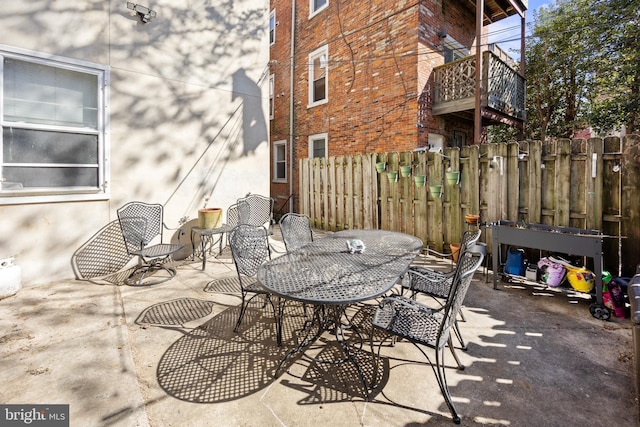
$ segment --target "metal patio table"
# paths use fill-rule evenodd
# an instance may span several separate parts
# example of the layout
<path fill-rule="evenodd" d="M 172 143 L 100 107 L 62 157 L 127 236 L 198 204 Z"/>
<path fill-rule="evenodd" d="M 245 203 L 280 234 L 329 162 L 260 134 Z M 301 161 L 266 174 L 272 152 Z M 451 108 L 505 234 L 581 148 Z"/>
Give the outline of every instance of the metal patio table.
<path fill-rule="evenodd" d="M 232 227 L 226 224 L 222 224 L 220 227 L 212 229 L 204 229 L 195 227 L 191 229 L 191 241 L 193 254 L 195 260 L 196 234 L 200 239 L 202 261 L 202 270 L 204 270 L 206 266 L 206 259 L 207 251 L 211 251 L 217 241 L 219 244 L 219 255 L 223 249 L 223 243 L 224 233 L 229 233 L 232 229 Z"/>
<path fill-rule="evenodd" d="M 294 354 L 302 351 L 318 339 L 324 331 L 332 331 L 346 357 L 333 363 L 351 362 L 355 365 L 368 397 L 368 385 L 344 334 L 348 330 L 360 337 L 360 350 L 363 341 L 357 330 L 357 325 L 352 325 L 344 311 L 349 305 L 377 298 L 387 293 L 404 274 L 423 248 L 423 242 L 416 237 L 402 233 L 383 230 L 344 230 L 314 241 L 296 250 L 274 259 L 261 266 L 257 275 L 258 281 L 272 293 L 286 300 L 293 300 L 314 306 L 314 315 L 305 325 L 306 337 L 284 357 L 276 371 L 276 375 L 286 360 Z M 361 240 L 365 246 L 363 253 L 350 253 L 346 244 L 354 239 Z M 279 321 L 281 325 L 284 305 L 280 303 Z M 317 328 L 316 334 L 311 332 Z"/>

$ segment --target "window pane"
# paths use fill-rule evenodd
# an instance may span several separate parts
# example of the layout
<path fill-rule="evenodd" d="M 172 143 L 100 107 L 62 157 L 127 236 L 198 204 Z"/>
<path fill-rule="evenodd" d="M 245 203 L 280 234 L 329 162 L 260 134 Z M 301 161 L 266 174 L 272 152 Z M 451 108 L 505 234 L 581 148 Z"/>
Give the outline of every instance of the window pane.
<path fill-rule="evenodd" d="M 312 141 L 313 145 L 313 157 L 325 157 L 325 140 L 323 139 L 315 139 Z"/>
<path fill-rule="evenodd" d="M 326 79 L 327 63 L 326 54 L 323 53 L 312 58 L 312 66 L 311 70 L 313 86 L 312 102 L 318 102 L 326 99 Z"/>
<path fill-rule="evenodd" d="M 269 27 L 270 39 L 270 43 L 273 44 L 275 39 L 275 16 L 272 14 L 270 17 Z"/>
<path fill-rule="evenodd" d="M 87 187 L 98 188 L 98 168 L 44 168 L 22 167 L 9 167 L 5 166 L 3 169 L 3 176 L 8 182 L 21 184 L 23 188 L 79 187 Z"/>
<path fill-rule="evenodd" d="M 275 157 L 275 179 L 286 179 L 286 148 L 285 144 L 279 144 L 274 147 L 275 149 L 274 155 Z"/>
<path fill-rule="evenodd" d="M 4 119 L 8 121 L 76 127 L 87 127 L 93 129 L 97 129 L 98 97 L 98 76 L 84 73 L 16 60 L 11 58 L 4 58 Z"/>
<path fill-rule="evenodd" d="M 313 0 L 313 10 L 315 11 L 324 6 L 327 4 L 327 0 Z"/>
<path fill-rule="evenodd" d="M 315 102 L 326 99 L 325 88 L 325 79 L 324 77 L 322 78 L 314 81 L 314 86 L 313 101 Z"/>
<path fill-rule="evenodd" d="M 83 164 L 98 164 L 98 135 L 92 135 L 9 128 L 3 128 L 3 162 L 5 166 L 10 163 L 40 163 L 51 164 L 60 163 Z"/>

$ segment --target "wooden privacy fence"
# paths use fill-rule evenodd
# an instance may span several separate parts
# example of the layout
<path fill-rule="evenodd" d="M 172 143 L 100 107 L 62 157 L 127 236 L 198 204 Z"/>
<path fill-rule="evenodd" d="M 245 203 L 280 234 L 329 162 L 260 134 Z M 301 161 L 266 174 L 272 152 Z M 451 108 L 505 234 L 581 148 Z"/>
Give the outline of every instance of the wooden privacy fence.
<path fill-rule="evenodd" d="M 633 275 L 640 258 L 640 136 L 632 135 L 621 139 L 616 137 L 575 140 L 561 139 L 553 142 L 527 141 L 505 144 L 487 144 L 431 151 L 377 153 L 323 158 L 301 159 L 299 163 L 299 211 L 311 217 L 314 227 L 332 231 L 357 228 L 377 228 L 404 232 L 421 238 L 429 247 L 438 251 L 448 251 L 448 243 L 457 243 L 466 227 L 465 214 L 480 214 L 480 223 L 487 224 L 501 220 L 600 230 L 607 236 L 604 240 L 604 266 L 614 275 Z M 426 175 L 426 186 L 416 186 L 414 176 Z M 429 188 L 441 185 L 442 195 L 430 193 Z M 482 239 L 490 246 L 490 229 L 486 229 Z M 401 166 L 410 166 L 410 176 L 402 176 Z M 386 162 L 384 171 L 376 171 L 376 163 Z M 389 177 L 388 172 L 397 172 L 397 180 Z M 446 172 L 460 172 L 457 180 L 451 174 Z"/>

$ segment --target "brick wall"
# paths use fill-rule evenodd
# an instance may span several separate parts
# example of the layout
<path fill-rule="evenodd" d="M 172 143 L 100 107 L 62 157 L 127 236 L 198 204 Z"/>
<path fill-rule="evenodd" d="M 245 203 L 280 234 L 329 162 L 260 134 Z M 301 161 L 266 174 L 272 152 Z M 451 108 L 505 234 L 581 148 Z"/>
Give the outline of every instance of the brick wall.
<path fill-rule="evenodd" d="M 377 0 L 369 2 L 330 1 L 327 8 L 309 19 L 309 1 L 296 2 L 295 64 L 294 79 L 294 152 L 296 158 L 308 157 L 308 139 L 311 134 L 328 133 L 328 156 L 335 156 L 374 152 L 404 151 L 426 145 L 429 132 L 443 134 L 452 130 L 442 119 L 432 117 L 430 112 L 432 69 L 443 62 L 442 50 L 437 33 L 439 29 L 446 28 L 451 36 L 470 49 L 474 39 L 475 19 L 472 13 L 458 1 L 446 0 L 435 2 Z M 280 25 L 276 27 L 276 45 L 271 48 L 272 60 L 271 71 L 276 73 L 276 94 L 284 94 L 275 99 L 276 118 L 271 121 L 271 141 L 289 139 L 289 77 L 291 0 L 272 0 Z M 323 45 L 328 45 L 328 103 L 308 108 L 308 55 Z M 289 190 L 288 185 L 272 184 L 272 197 L 284 199 Z M 296 189 L 298 180 L 296 163 L 291 174 Z M 466 125 L 462 123 L 457 128 L 470 126 L 472 135 L 473 121 Z"/>

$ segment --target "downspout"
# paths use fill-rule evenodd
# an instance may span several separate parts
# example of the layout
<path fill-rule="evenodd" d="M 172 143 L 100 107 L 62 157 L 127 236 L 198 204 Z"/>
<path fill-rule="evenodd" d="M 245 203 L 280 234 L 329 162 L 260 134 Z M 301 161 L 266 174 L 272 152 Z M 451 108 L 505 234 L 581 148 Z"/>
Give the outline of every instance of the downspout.
<path fill-rule="evenodd" d="M 290 59 L 290 97 L 289 126 L 289 163 L 290 161 L 289 169 L 290 173 L 289 174 L 289 212 L 294 212 L 293 208 L 294 202 L 293 192 L 294 164 L 294 151 L 293 147 L 294 139 L 294 89 L 294 73 L 295 69 L 294 65 L 295 45 L 295 19 L 296 15 L 295 8 L 296 7 L 295 0 L 292 0 L 291 5 L 291 31 L 290 52 L 291 50 Z"/>

